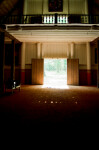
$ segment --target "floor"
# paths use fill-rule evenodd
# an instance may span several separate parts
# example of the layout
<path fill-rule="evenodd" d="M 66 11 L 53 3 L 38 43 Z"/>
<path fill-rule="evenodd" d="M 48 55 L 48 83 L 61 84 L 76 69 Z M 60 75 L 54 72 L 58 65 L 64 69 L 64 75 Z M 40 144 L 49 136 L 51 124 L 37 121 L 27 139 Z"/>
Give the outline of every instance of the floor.
<path fill-rule="evenodd" d="M 0 132 L 10 131 L 15 132 L 19 130 L 24 132 L 40 132 L 44 133 L 45 132 L 50 134 L 51 133 L 56 131 L 57 134 L 62 133 L 66 135 L 71 133 L 80 134 L 86 131 L 88 132 L 86 133 L 94 132 L 92 133 L 97 133 L 99 129 L 99 90 L 97 87 L 79 86 L 70 86 L 62 87 L 60 86 L 59 88 L 55 87 L 45 86 L 37 85 L 39 86 L 33 85 L 23 85 L 22 84 L 20 92 L 17 88 L 12 95 L 9 89 L 6 94 L 2 96 L 0 96 L 0 124 L 1 128 Z"/>

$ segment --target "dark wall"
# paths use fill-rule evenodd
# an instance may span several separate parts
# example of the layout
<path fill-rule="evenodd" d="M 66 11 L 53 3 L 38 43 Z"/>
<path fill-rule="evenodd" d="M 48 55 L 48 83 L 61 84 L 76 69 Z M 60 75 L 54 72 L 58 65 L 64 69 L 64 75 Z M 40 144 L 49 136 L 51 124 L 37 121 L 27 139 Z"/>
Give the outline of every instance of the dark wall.
<path fill-rule="evenodd" d="M 89 12 L 89 14 L 94 15 L 99 15 L 99 0 L 88 0 L 88 4 L 89 8 L 88 6 Z"/>

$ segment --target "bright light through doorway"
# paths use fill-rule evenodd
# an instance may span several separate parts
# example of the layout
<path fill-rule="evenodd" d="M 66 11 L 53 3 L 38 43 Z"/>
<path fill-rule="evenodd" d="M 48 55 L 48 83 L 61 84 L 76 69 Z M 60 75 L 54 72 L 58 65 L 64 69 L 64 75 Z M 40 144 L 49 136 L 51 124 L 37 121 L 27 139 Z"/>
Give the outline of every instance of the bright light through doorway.
<path fill-rule="evenodd" d="M 67 84 L 67 59 L 44 59 L 44 85 L 48 86 L 49 87 L 55 87 L 55 88 L 57 87 L 62 88 L 60 87 L 65 87 Z"/>

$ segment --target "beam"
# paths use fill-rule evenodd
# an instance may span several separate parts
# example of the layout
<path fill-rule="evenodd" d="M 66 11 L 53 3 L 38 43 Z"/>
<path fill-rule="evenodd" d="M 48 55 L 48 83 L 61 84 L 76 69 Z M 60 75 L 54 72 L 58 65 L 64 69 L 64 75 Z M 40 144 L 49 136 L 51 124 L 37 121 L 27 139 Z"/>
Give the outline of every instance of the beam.
<path fill-rule="evenodd" d="M 15 43 L 22 43 L 20 41 L 10 34 L 5 30 L 1 28 L 0 27 L 0 32 L 4 32 L 6 37 L 10 38 L 11 40 L 15 40 Z"/>

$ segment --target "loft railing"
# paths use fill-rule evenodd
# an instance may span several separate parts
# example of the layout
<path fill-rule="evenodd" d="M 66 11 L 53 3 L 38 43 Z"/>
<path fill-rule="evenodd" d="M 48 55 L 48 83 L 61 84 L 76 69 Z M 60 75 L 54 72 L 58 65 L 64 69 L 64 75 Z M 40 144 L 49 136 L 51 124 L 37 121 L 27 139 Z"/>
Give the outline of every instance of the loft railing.
<path fill-rule="evenodd" d="M 15 15 L 7 17 L 5 15 L 5 17 L 2 21 L 1 23 L 4 24 L 67 24 L 74 23 L 89 24 L 99 24 L 99 16 L 97 15 L 91 16 L 93 15 L 80 15 L 64 14 L 48 14 L 44 15 L 23 15 L 19 16 Z"/>

